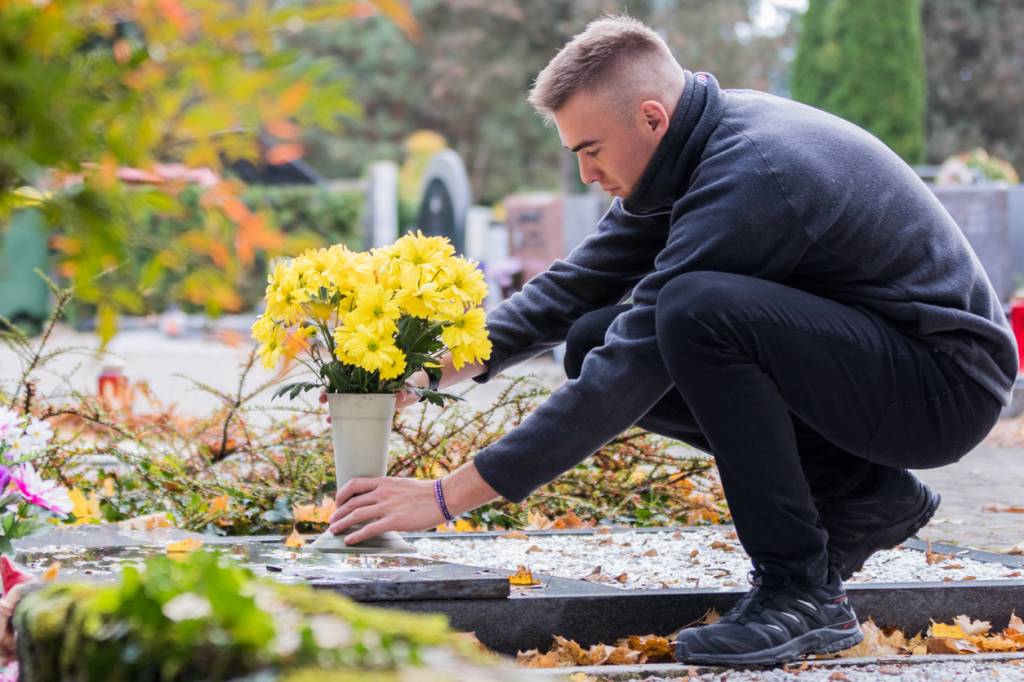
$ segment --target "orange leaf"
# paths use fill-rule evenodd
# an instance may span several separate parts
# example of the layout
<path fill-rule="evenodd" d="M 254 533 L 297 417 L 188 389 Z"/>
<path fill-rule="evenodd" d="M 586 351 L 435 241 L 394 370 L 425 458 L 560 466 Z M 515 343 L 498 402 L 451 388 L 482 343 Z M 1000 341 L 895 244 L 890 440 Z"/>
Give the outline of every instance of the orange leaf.
<path fill-rule="evenodd" d="M 183 540 L 171 542 L 166 546 L 166 551 L 168 554 L 183 553 L 188 553 L 194 551 L 203 545 L 203 540 L 196 538 L 188 538 Z"/>
<path fill-rule="evenodd" d="M 60 563 L 55 561 L 48 566 L 41 575 L 41 580 L 44 582 L 53 582 L 58 576 L 60 567 Z"/>
<path fill-rule="evenodd" d="M 300 159 L 304 154 L 304 149 L 303 145 L 296 143 L 283 143 L 270 148 L 266 153 L 266 160 L 269 165 L 279 165 Z"/>
<path fill-rule="evenodd" d="M 226 495 L 221 495 L 210 500 L 209 507 L 209 511 L 212 513 L 217 513 L 224 512 L 227 510 L 229 502 L 229 497 Z"/>
<path fill-rule="evenodd" d="M 529 569 L 524 566 L 520 565 L 515 573 L 508 578 L 511 585 L 522 586 L 540 585 L 540 581 L 536 580 Z"/>
<path fill-rule="evenodd" d="M 586 525 L 573 511 L 569 511 L 556 519 L 552 525 L 553 528 L 562 529 L 572 529 L 584 527 Z"/>
<path fill-rule="evenodd" d="M 309 83 L 305 81 L 299 81 L 288 88 L 276 101 L 277 111 L 282 118 L 292 115 L 298 111 L 306 101 L 311 88 Z"/>
<path fill-rule="evenodd" d="M 292 533 L 287 538 L 284 543 L 287 547 L 294 548 L 299 548 L 304 547 L 305 541 L 302 537 L 294 527 Z"/>
<path fill-rule="evenodd" d="M 265 126 L 268 132 L 279 139 L 292 141 L 298 139 L 301 134 L 301 129 L 296 125 L 286 119 L 277 119 L 266 123 Z"/>

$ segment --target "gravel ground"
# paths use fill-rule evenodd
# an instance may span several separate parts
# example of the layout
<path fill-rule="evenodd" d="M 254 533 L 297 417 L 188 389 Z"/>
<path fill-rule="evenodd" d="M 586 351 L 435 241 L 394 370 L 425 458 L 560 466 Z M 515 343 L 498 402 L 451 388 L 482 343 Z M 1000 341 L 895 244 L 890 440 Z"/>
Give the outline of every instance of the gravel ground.
<path fill-rule="evenodd" d="M 1018 660 L 999 662 L 994 661 L 946 660 L 938 662 L 913 664 L 883 663 L 855 666 L 808 668 L 802 671 L 798 665 L 791 665 L 789 669 L 713 672 L 696 675 L 618 677 L 587 676 L 588 681 L 596 682 L 613 679 L 617 682 L 635 681 L 650 682 L 725 682 L 744 682 L 748 681 L 769 682 L 833 682 L 837 681 L 862 682 L 876 682 L 880 680 L 890 680 L 904 682 L 932 681 L 939 682 L 992 680 L 1009 681 L 1024 680 L 1024 665 Z"/>
<path fill-rule="evenodd" d="M 512 533 L 508 537 L 467 539 L 418 539 L 413 542 L 422 556 L 449 562 L 513 570 L 521 564 L 538 573 L 591 581 L 628 589 L 687 588 L 746 589 L 750 562 L 732 531 L 710 528 L 683 531 L 653 532 L 622 532 L 588 535 L 560 535 L 534 536 Z M 850 583 L 933 582 L 1022 578 L 1024 571 L 960 557 L 945 558 L 929 565 L 923 552 L 906 549 L 896 549 L 875 554 Z"/>

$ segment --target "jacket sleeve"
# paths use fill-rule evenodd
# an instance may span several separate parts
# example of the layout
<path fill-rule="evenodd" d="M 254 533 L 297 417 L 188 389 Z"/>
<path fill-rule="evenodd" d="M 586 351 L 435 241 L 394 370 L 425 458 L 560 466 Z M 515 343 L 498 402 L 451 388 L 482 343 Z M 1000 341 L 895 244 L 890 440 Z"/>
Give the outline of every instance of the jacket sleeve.
<path fill-rule="evenodd" d="M 664 245 L 669 221 L 667 212 L 642 216 L 630 215 L 617 198 L 598 224 L 596 232 L 590 235 L 563 260 L 556 260 L 548 270 L 534 277 L 518 292 L 502 303 L 488 315 L 487 326 L 493 349 L 485 372 L 474 379 L 481 384 L 506 368 L 544 352 L 564 341 L 572 323 L 587 312 L 619 302 L 642 277 L 653 269 L 654 259 Z"/>
<path fill-rule="evenodd" d="M 667 245 L 655 260 L 655 269 L 635 287 L 633 307 L 618 316 L 610 328 L 604 344 L 586 355 L 579 379 L 567 381 L 516 428 L 478 453 L 474 461 L 481 475 L 502 497 L 517 502 L 591 455 L 618 434 L 637 423 L 673 386 L 661 359 L 655 331 L 655 305 L 659 291 L 670 279 L 691 271 L 723 271 L 780 281 L 788 277 L 810 244 L 784 196 L 768 170 L 755 168 L 740 174 L 732 173 L 728 155 L 718 161 L 719 167 L 700 168 L 689 191 L 673 207 Z"/>

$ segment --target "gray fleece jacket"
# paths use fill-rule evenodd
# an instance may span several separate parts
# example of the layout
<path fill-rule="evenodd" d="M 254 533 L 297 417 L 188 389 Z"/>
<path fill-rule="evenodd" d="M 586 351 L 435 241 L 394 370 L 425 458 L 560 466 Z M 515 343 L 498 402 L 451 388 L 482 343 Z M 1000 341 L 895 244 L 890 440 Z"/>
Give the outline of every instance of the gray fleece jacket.
<path fill-rule="evenodd" d="M 969 376 L 1007 405 L 1017 369 L 1017 348 L 1000 303 L 980 263 L 955 222 L 913 170 L 879 140 L 857 126 L 822 111 L 758 91 L 721 89 L 712 75 L 685 73 L 685 88 L 666 133 L 633 193 L 623 201 L 616 199 L 591 236 L 487 316 L 494 351 L 479 382 L 563 342 L 572 323 L 587 312 L 618 303 L 632 292 L 633 306 L 614 320 L 602 345 L 587 355 L 578 379 L 567 381 L 520 425 L 475 456 L 480 475 L 505 498 L 516 502 L 589 456 L 640 419 L 673 387 L 658 352 L 655 330 L 655 304 L 658 292 L 670 279 L 689 271 L 723 271 L 772 280 L 850 305 L 870 309 L 902 331 L 950 354 Z"/>

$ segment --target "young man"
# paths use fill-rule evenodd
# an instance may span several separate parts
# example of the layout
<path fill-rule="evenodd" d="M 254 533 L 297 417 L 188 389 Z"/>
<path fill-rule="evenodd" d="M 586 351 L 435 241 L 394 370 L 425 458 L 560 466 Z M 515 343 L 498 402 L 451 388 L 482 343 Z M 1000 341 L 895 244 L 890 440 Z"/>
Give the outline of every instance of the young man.
<path fill-rule="evenodd" d="M 1008 398 L 1017 369 L 1016 345 L 988 278 L 953 220 L 913 171 L 880 141 L 850 123 L 812 108 L 756 91 L 723 91 L 712 76 L 684 71 L 655 32 L 635 20 L 620 17 L 597 20 L 562 49 L 538 77 L 529 101 L 554 123 L 563 144 L 578 156 L 581 177 L 617 197 L 592 236 L 494 311 L 487 322 L 495 350 L 486 367 L 445 368 L 442 385 L 470 377 L 483 382 L 503 369 L 567 340 L 567 382 L 522 424 L 434 488 L 431 482 L 391 479 L 355 480 L 340 491 L 333 532 L 370 520 L 369 526 L 348 536 L 354 542 L 386 529 L 418 530 L 496 498 L 521 501 L 635 423 L 713 453 L 740 540 L 753 561 L 752 589 L 728 615 L 714 625 L 681 631 L 676 644 L 678 660 L 697 663 L 770 663 L 847 648 L 862 639 L 842 584 L 873 552 L 899 544 L 929 521 L 940 499 L 906 470 L 955 463 L 985 436 Z"/>

